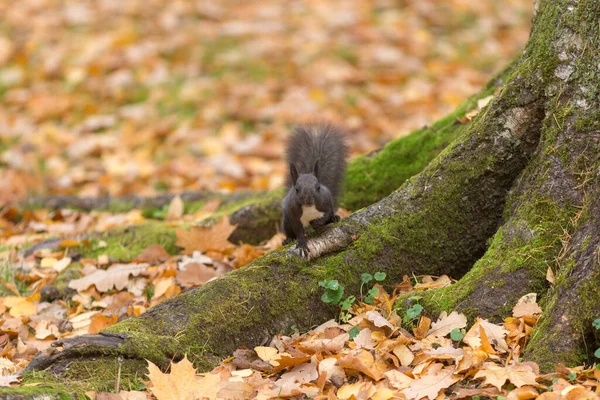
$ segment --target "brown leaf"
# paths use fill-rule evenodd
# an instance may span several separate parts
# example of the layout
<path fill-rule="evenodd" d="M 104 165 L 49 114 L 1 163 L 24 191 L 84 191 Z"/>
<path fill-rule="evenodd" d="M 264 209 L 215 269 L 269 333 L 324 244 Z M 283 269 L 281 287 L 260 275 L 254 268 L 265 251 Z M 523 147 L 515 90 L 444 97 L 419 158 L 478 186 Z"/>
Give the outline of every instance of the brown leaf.
<path fill-rule="evenodd" d="M 186 288 L 198 286 L 202 285 L 217 276 L 215 268 L 198 263 L 192 263 L 185 264 L 185 270 L 177 270 L 176 275 L 176 280 L 182 287 Z"/>
<path fill-rule="evenodd" d="M 159 264 L 157 263 L 163 262 L 169 258 L 169 255 L 162 245 L 158 244 L 152 244 L 144 249 L 139 255 L 134 258 L 133 262 L 142 263 Z"/>
<path fill-rule="evenodd" d="M 425 338 L 426 334 L 428 331 L 431 325 L 431 319 L 425 316 L 422 316 L 418 327 L 413 329 L 414 334 L 417 339 L 421 339 Z"/>
<path fill-rule="evenodd" d="M 225 216 L 216 224 L 210 227 L 193 227 L 190 231 L 182 229 L 176 229 L 176 234 L 177 238 L 176 245 L 184 249 L 183 253 L 189 255 L 197 250 L 202 252 L 211 251 L 223 252 L 234 247 L 234 245 L 228 241 L 228 238 L 237 226 L 229 224 L 229 217 Z"/>
<path fill-rule="evenodd" d="M 377 381 L 383 378 L 387 368 L 386 364 L 380 361 L 375 360 L 373 356 L 369 351 L 361 349 L 362 350 L 356 350 L 339 359 L 338 363 L 340 367 L 359 371 L 365 374 L 376 381 Z"/>

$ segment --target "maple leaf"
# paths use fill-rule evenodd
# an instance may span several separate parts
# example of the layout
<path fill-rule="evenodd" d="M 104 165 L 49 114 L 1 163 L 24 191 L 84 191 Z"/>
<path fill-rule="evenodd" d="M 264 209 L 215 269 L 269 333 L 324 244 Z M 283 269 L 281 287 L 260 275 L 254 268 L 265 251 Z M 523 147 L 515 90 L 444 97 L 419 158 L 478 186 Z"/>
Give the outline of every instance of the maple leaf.
<path fill-rule="evenodd" d="M 229 221 L 229 217 L 225 215 L 218 223 L 208 227 L 193 227 L 190 231 L 183 229 L 176 229 L 176 236 L 177 238 L 176 245 L 183 248 L 183 253 L 189 255 L 197 250 L 202 252 L 211 251 L 223 252 L 235 247 L 232 243 L 228 241 L 229 237 L 237 227 L 237 225 L 231 225 Z"/>
<path fill-rule="evenodd" d="M 417 400 L 425 397 L 429 399 L 434 399 L 438 396 L 439 392 L 446 389 L 456 382 L 460 380 L 460 378 L 454 376 L 455 368 L 442 368 L 442 364 L 434 364 L 429 370 L 427 375 L 421 377 L 414 380 L 410 383 L 410 387 L 402 390 L 402 393 L 409 399 Z"/>
<path fill-rule="evenodd" d="M 201 381 L 196 378 L 196 371 L 192 364 L 185 355 L 184 359 L 177 363 L 171 362 L 171 372 L 168 374 L 162 373 L 156 365 L 148 360 L 148 377 L 153 386 L 149 389 L 158 400 L 189 400 L 197 398 L 202 386 Z"/>
<path fill-rule="evenodd" d="M 449 334 L 452 330 L 457 328 L 459 329 L 463 328 L 467 326 L 467 320 L 466 316 L 455 311 L 448 315 L 444 310 L 440 315 L 437 321 L 432 323 L 431 328 L 425 336 L 444 337 Z"/>

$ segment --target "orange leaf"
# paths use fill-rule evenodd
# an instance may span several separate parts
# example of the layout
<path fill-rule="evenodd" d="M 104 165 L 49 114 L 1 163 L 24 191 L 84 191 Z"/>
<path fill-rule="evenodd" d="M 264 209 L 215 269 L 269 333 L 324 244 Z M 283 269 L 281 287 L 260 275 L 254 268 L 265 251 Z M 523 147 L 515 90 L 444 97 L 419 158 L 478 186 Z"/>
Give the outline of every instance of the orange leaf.
<path fill-rule="evenodd" d="M 91 335 L 97 333 L 105 328 L 115 324 L 118 322 L 118 316 L 114 314 L 109 316 L 103 314 L 99 313 L 92 316 L 90 326 L 89 324 L 88 331 Z"/>
<path fill-rule="evenodd" d="M 232 232 L 236 229 L 237 225 L 231 225 L 228 216 L 225 216 L 216 224 L 210 227 L 195 227 L 190 231 L 182 229 L 176 229 L 176 234 L 177 238 L 176 245 L 184 249 L 183 254 L 191 254 L 197 250 L 202 252 L 211 251 L 223 252 L 234 247 L 234 246 L 228 239 Z"/>

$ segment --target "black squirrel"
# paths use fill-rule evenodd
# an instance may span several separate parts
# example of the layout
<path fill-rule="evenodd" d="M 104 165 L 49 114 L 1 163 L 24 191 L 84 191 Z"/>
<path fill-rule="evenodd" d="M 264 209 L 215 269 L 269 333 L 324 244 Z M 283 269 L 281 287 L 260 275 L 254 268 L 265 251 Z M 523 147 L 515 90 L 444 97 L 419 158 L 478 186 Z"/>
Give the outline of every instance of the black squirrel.
<path fill-rule="evenodd" d="M 327 224 L 341 220 L 335 213 L 346 166 L 346 161 L 348 149 L 344 139 L 345 131 L 340 127 L 327 123 L 299 125 L 292 134 L 287 146 L 287 158 L 290 172 L 286 182 L 288 191 L 282 202 L 283 214 L 282 227 L 286 237 L 283 243 L 288 244 L 297 239 L 297 248 L 302 256 L 307 256 L 309 251 L 305 234 L 305 228 L 309 225 L 316 230 Z"/>

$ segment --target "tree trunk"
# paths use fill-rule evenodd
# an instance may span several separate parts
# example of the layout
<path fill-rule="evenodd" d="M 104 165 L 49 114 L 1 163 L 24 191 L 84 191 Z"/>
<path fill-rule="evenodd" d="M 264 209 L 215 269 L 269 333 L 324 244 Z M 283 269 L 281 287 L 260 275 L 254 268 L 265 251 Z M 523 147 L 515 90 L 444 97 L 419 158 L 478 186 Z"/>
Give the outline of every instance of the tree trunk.
<path fill-rule="evenodd" d="M 351 210 L 367 205 L 321 235 L 309 238 L 310 260 L 299 259 L 293 245 L 263 256 L 249 266 L 158 305 L 141 316 L 110 327 L 102 333 L 59 342 L 63 349 L 38 355 L 28 369 L 49 369 L 66 377 L 85 376 L 88 370 L 96 372 L 99 364 L 114 369 L 114 359 L 121 355 L 127 371 L 136 371 L 146 358 L 161 366 L 186 354 L 202 369 L 208 369 L 241 345 L 258 346 L 293 325 L 302 330 L 332 317 L 336 311 L 320 301 L 319 280 L 338 279 L 350 295 L 358 293 L 361 272 L 385 271 L 390 285 L 399 282 L 404 274 L 448 274 L 461 280 L 454 286 L 426 292 L 422 301 L 429 315 L 457 309 L 472 318 L 478 316 L 496 319 L 507 317 L 520 296 L 536 291 L 545 311 L 525 354 L 547 370 L 555 363 L 578 364 L 586 361 L 598 344 L 592 333 L 592 320 L 600 316 L 600 87 L 597 76 L 600 68 L 599 3 L 595 0 L 540 0 L 536 6 L 532 35 L 521 57 L 502 74 L 504 86 L 469 125 L 442 122 L 443 129 L 457 133 L 458 137 L 424 169 L 391 193 L 390 187 L 402 181 L 393 164 L 384 168 L 395 145 L 389 144 L 381 153 L 355 161 L 350 168 L 345 203 Z M 544 279 L 549 266 L 558 276 L 553 287 Z M 408 303 L 403 299 L 395 305 L 401 314 Z M 436 142 L 435 130 L 422 132 Z"/>

